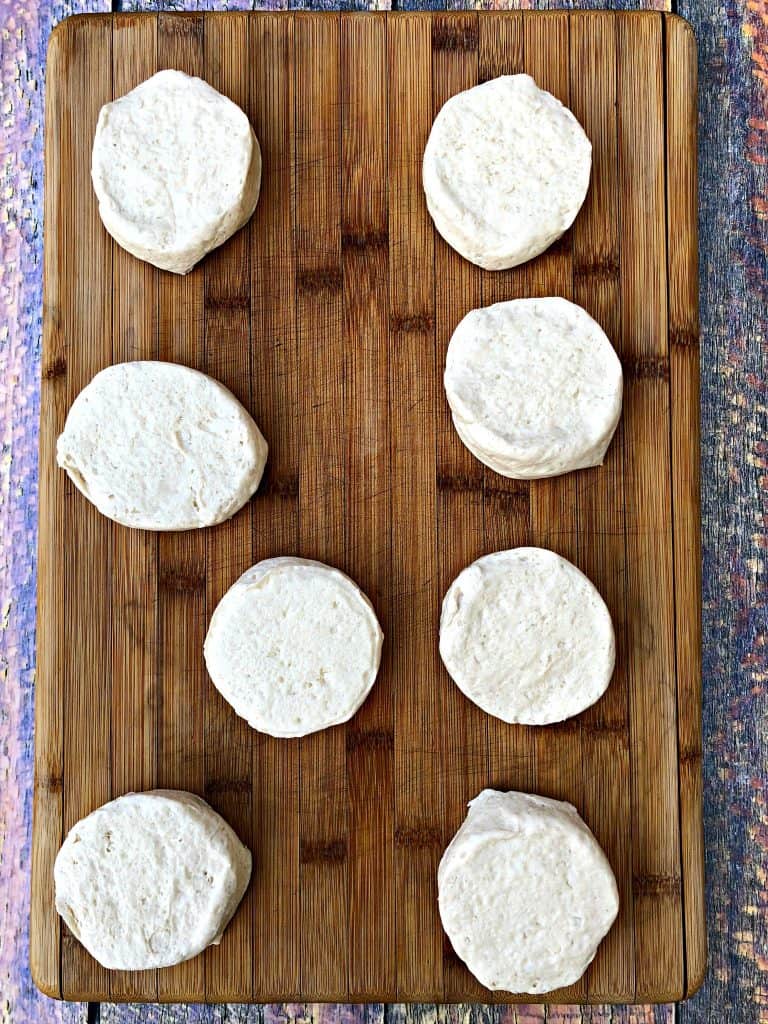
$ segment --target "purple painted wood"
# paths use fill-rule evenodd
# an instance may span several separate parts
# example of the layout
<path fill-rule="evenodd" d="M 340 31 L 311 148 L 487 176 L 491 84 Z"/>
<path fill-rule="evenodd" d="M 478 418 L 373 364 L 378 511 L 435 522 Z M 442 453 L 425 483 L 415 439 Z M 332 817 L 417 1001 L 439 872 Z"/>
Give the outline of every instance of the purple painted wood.
<path fill-rule="evenodd" d="M 39 359 L 41 326 L 43 77 L 47 40 L 53 25 L 71 13 L 108 8 L 104 0 L 39 4 L 34 0 L 2 0 L 0 7 L 0 86 L 3 120 L 0 207 L 0 383 L 0 433 L 2 449 L 0 456 L 0 1020 L 78 1023 L 86 1019 L 85 1006 L 56 1004 L 37 994 L 28 972 L 29 863 L 32 796 L 32 754 L 35 602 L 37 431 L 39 411 Z"/>
<path fill-rule="evenodd" d="M 750 1024 L 768 1020 L 768 902 L 765 895 L 768 846 L 768 786 L 766 554 L 768 547 L 768 419 L 766 393 L 768 371 L 768 0 L 691 0 L 678 6 L 694 23 L 700 48 L 703 377 L 702 381 L 705 574 L 705 798 L 711 969 L 704 990 L 675 1014 L 687 1024 L 709 1021 Z M 0 1021 L 4 1024 L 86 1021 L 86 1007 L 53 1003 L 35 993 L 27 969 L 27 940 L 34 634 L 36 475 L 40 321 L 42 106 L 45 47 L 51 27 L 70 12 L 109 9 L 104 0 L 84 0 L 69 4 L 30 0 L 0 0 L 0 95 L 3 119 L 0 222 L 0 453 Z M 101 1006 L 101 1018 L 111 1024 L 226 1021 L 265 1024 L 511 1024 L 565 1023 L 672 1024 L 673 1008 L 536 1007 L 326 1006 L 253 1007 Z M 151 5 L 124 0 L 115 6 L 250 8 L 248 0 L 194 4 L 178 0 Z M 524 0 L 514 6 L 605 6 L 596 0 L 579 3 Z M 503 0 L 449 0 L 435 6 L 506 6 Z M 268 0 L 267 7 L 303 6 L 307 0 Z M 430 6 L 434 0 L 401 0 L 400 6 Z M 337 7 L 327 0 L 314 0 L 314 7 Z M 608 6 L 639 6 L 630 0 Z"/>

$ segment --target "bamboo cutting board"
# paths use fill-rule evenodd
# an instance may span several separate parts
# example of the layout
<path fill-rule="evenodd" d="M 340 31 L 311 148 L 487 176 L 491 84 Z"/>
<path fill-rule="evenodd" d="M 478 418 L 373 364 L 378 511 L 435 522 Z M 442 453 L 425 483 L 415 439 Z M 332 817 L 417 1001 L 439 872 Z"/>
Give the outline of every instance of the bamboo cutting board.
<path fill-rule="evenodd" d="M 644 1002 L 680 999 L 700 985 L 706 965 L 701 810 L 699 471 L 695 43 L 687 25 L 675 16 L 646 13 L 474 13 L 120 15 L 70 18 L 52 36 L 47 73 L 45 305 L 41 427 L 38 655 L 31 954 L 34 979 L 49 994 L 75 1000 L 510 1001 L 475 983 L 442 936 L 436 902 L 436 866 L 470 799 L 486 786 L 527 790 L 572 801 L 610 856 L 621 893 L 621 915 L 584 978 L 549 1001 Z M 73 398 L 98 370 L 116 361 L 155 357 L 192 365 L 222 380 L 252 412 L 271 445 L 268 471 L 256 498 L 229 523 L 204 531 L 161 535 L 127 530 L 101 517 L 55 467 L 55 442 Z M 53 905 L 52 864 L 63 835 L 79 818 L 120 793 L 160 786 L 195 790 L 224 815 L 254 852 L 254 880 L 221 945 L 176 968 L 132 974 L 104 971 L 60 924 Z M 615 342 L 626 372 L 624 416 L 604 467 L 530 484 L 500 478 L 468 455 L 452 428 L 440 378 L 452 328 L 470 308 L 511 297 L 563 295 L 587 307 Z M 89 180 L 90 146 L 99 107 L 165 66 L 203 76 L 247 110 L 262 145 L 266 172 L 253 222 L 184 279 L 130 258 L 102 230 Z M 595 145 L 590 196 L 572 230 L 544 256 L 511 272 L 485 273 L 464 261 L 435 235 L 419 184 L 422 152 L 434 114 L 450 95 L 489 77 L 525 70 L 572 108 Z M 212 609 L 227 588 L 253 561 L 285 552 L 321 559 L 350 573 L 373 599 L 387 637 L 381 675 L 366 704 L 350 723 L 299 741 L 274 740 L 251 731 L 221 699 L 203 670 L 202 643 Z M 606 697 L 571 723 L 536 729 L 505 725 L 469 704 L 442 669 L 437 650 L 438 603 L 457 571 L 483 553 L 520 544 L 549 546 L 581 566 L 603 593 L 617 625 L 618 667 Z"/>

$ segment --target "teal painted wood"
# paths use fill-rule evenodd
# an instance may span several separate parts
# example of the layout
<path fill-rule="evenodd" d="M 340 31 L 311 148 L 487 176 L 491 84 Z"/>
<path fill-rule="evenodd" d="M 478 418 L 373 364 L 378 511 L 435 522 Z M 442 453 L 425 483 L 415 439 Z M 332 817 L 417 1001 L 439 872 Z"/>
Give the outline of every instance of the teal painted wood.
<path fill-rule="evenodd" d="M 766 397 L 768 316 L 768 0 L 679 3 L 694 24 L 700 48 L 702 381 L 704 514 L 705 813 L 711 970 L 702 993 L 675 1012 L 684 1024 L 708 1021 L 744 1024 L 768 1020 L 768 900 L 766 896 L 768 797 L 766 550 L 768 546 L 768 418 Z M 29 838 L 31 810 L 37 428 L 39 388 L 42 142 L 42 93 L 45 47 L 51 27 L 69 12 L 108 9 L 100 0 L 68 4 L 29 0 L 0 0 L 0 94 L 3 128 L 0 204 L 0 368 L 0 474 L 0 1022 L 7 1023 L 86 1022 L 85 1006 L 55 1003 L 36 994 L 27 972 Z M 111 1024 L 227 1021 L 260 1024 L 530 1024 L 546 1020 L 558 1024 L 672 1024 L 673 1008 L 623 1007 L 454 1007 L 416 1006 L 153 1007 L 103 1005 L 100 1018 Z M 248 2 L 196 4 L 179 0 L 147 5 L 124 0 L 124 8 L 251 7 Z M 606 6 L 592 0 L 582 3 L 525 3 L 521 6 Z M 400 6 L 430 6 L 433 0 L 401 0 Z M 264 7 L 288 7 L 288 0 L 268 0 Z M 468 6 L 489 6 L 497 0 L 465 1 Z M 318 0 L 314 7 L 339 6 Z M 631 1 L 608 6 L 636 7 Z"/>

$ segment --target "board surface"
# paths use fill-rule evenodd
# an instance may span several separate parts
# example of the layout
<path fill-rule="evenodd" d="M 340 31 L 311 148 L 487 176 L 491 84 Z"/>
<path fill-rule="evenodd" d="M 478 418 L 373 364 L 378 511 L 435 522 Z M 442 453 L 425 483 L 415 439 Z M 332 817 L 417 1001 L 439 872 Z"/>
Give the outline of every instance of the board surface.
<path fill-rule="evenodd" d="M 706 962 L 701 819 L 699 449 L 696 193 L 696 55 L 692 33 L 681 19 L 659 13 L 122 14 L 69 19 L 53 33 L 47 72 L 45 294 L 41 427 L 38 649 L 31 956 L 35 981 L 51 995 L 80 1000 L 510 1002 L 475 983 L 442 936 L 436 902 L 436 865 L 472 797 L 485 786 L 533 791 L 573 801 L 605 849 L 620 882 L 621 913 L 584 978 L 547 1001 L 644 1002 L 678 1000 L 699 986 Z M 161 535 L 127 530 L 101 517 L 55 467 L 55 441 L 74 396 L 103 366 L 136 357 L 175 360 L 217 376 L 251 410 L 270 444 L 268 469 L 258 494 L 231 522 L 205 531 Z M 254 880 L 221 945 L 176 968 L 140 973 L 106 972 L 60 924 L 53 905 L 52 864 L 63 835 L 82 815 L 123 792 L 157 786 L 195 790 L 224 815 L 254 852 Z M 440 377 L 450 333 L 469 308 L 508 298 L 553 294 L 573 299 L 597 318 L 616 345 L 626 373 L 624 414 L 604 467 L 530 484 L 501 478 L 471 458 L 453 431 Z M 262 195 L 252 223 L 183 279 L 142 264 L 120 249 L 102 229 L 89 179 L 90 148 L 99 107 L 165 66 L 201 75 L 248 111 L 265 155 Z M 587 201 L 572 230 L 542 257 L 510 272 L 486 273 L 460 259 L 433 230 L 420 187 L 421 156 L 434 113 L 450 95 L 487 78 L 525 70 L 572 108 L 594 143 L 593 179 Z M 371 597 L 387 634 L 382 669 L 369 700 L 350 723 L 298 741 L 275 740 L 255 733 L 226 706 L 204 673 L 202 642 L 214 605 L 243 570 L 262 557 L 288 553 L 322 559 L 350 573 Z M 438 604 L 456 572 L 482 553 L 527 543 L 550 547 L 574 561 L 597 585 L 614 615 L 618 645 L 617 671 L 604 699 L 572 722 L 538 729 L 510 726 L 488 717 L 463 697 L 442 668 L 437 649 Z"/>

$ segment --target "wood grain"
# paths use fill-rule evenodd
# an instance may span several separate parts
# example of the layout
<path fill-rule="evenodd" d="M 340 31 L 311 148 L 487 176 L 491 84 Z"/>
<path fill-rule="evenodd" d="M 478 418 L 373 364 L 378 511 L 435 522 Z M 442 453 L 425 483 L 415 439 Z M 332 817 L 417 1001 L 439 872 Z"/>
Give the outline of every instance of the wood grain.
<path fill-rule="evenodd" d="M 677 1000 L 684 993 L 677 746 L 669 395 L 669 355 L 666 283 L 666 214 L 664 190 L 664 133 L 662 15 L 618 15 L 618 136 L 621 234 L 620 239 L 621 342 L 624 359 L 625 514 L 627 526 L 627 659 L 630 703 L 635 943 L 636 988 L 657 992 L 661 1001 Z M 660 950 L 656 941 L 663 933 L 666 941 Z"/>
<path fill-rule="evenodd" d="M 49 521 L 45 543 L 63 550 L 63 563 L 57 567 L 64 577 L 64 601 L 59 610 L 67 609 L 67 623 L 59 629 L 65 640 L 62 670 L 63 722 L 64 834 L 83 816 L 110 799 L 110 756 L 111 632 L 112 526 L 67 482 L 64 489 L 64 521 Z M 84 211 L 69 204 L 59 227 L 61 234 L 61 314 L 64 320 L 67 406 L 99 370 L 112 363 L 112 243 L 102 228 L 93 202 Z M 68 82 L 78 98 L 78 114 L 65 128 L 68 146 L 62 182 L 66 190 L 71 181 L 88 180 L 90 164 L 89 151 L 100 106 L 112 99 L 112 24 L 100 18 L 97 25 L 81 21 L 74 26 L 66 56 Z M 81 999 L 108 991 L 109 975 L 62 925 L 61 990 Z M 49 927 L 59 927 L 54 918 Z"/>
<path fill-rule="evenodd" d="M 483 467 L 457 438 L 446 399 L 441 395 L 436 428 L 437 452 L 437 484 L 438 594 L 441 599 L 459 572 L 484 553 Z M 441 761 L 445 775 L 444 791 L 443 846 L 447 844 L 466 816 L 468 802 L 483 788 L 488 772 L 488 716 L 461 694 L 444 669 L 440 676 L 441 714 L 444 720 L 444 747 Z M 476 11 L 459 14 L 435 15 L 432 20 L 432 45 L 433 111 L 434 115 L 451 96 L 478 83 L 478 15 Z M 481 305 L 481 271 L 458 255 L 440 236 L 435 237 L 435 317 L 436 373 L 443 373 L 449 340 L 458 322 L 471 310 Z M 445 940 L 444 997 L 449 1003 L 468 997 L 482 999 L 483 990 Z"/>
<path fill-rule="evenodd" d="M 581 566 L 580 551 L 584 541 L 580 534 L 577 500 L 578 474 L 572 474 L 530 482 L 531 541 L 534 545 L 551 549 L 575 564 Z M 566 799 L 583 813 L 583 754 L 580 717 L 535 730 L 536 791 L 557 799 Z M 570 17 L 564 12 L 551 12 L 538 19 L 526 19 L 524 29 L 524 69 L 566 106 L 570 106 Z M 571 232 L 567 232 L 559 241 L 529 265 L 527 279 L 530 296 L 559 296 L 573 300 L 573 260 Z M 555 1002 L 580 1002 L 586 997 L 587 981 L 586 976 L 569 987 L 551 995 Z"/>
<path fill-rule="evenodd" d="M 508 479 L 483 466 L 483 490 L 485 551 L 490 552 L 531 544 L 530 485 L 528 481 Z M 531 791 L 535 778 L 535 731 L 523 726 L 509 725 L 489 716 L 487 723 L 489 764 L 489 783 L 494 789 Z M 478 19 L 478 79 L 485 81 L 501 75 L 522 73 L 524 69 L 524 16 L 516 13 L 489 12 Z M 481 302 L 483 306 L 529 295 L 529 265 L 524 265 L 502 272 L 483 272 L 481 278 Z"/>
<path fill-rule="evenodd" d="M 341 111 L 342 149 L 342 261 L 345 401 L 348 414 L 345 463 L 347 484 L 345 530 L 346 569 L 372 600 L 387 633 L 391 612 L 391 582 L 389 368 L 388 142 L 386 19 L 382 16 L 362 18 L 347 14 L 341 18 L 341 96 L 346 98 Z M 349 999 L 375 999 L 381 991 L 393 991 L 396 983 L 394 869 L 394 797 L 393 780 L 394 711 L 391 646 L 387 638 L 376 686 L 348 731 L 346 768 L 349 788 L 349 846 L 348 869 L 349 901 Z"/>
<path fill-rule="evenodd" d="M 666 31 L 667 197 L 668 223 L 675 226 L 675 244 L 668 246 L 669 334 L 672 444 L 671 453 L 675 582 L 675 611 L 682 872 L 687 993 L 692 993 L 702 985 L 706 971 L 707 943 L 704 897 L 704 852 L 702 819 L 701 618 L 698 612 L 701 592 L 700 481 L 699 460 L 690 456 L 690 439 L 700 437 L 700 365 L 698 297 L 697 169 L 696 160 L 697 80 L 696 40 L 689 24 L 676 16 L 665 20 Z"/>
<path fill-rule="evenodd" d="M 436 872 L 444 841 L 444 796 L 439 764 L 443 723 L 435 683 L 441 677 L 435 635 L 438 613 L 438 572 L 434 520 L 418 514 L 420 506 L 436 509 L 436 456 L 434 444 L 438 389 L 434 342 L 435 306 L 434 235 L 422 198 L 420 179 L 421 160 L 432 119 L 432 44 L 430 16 L 388 19 L 389 135 L 390 189 L 389 226 L 390 265 L 389 270 L 392 554 L 393 606 L 400 610 L 390 629 L 395 699 L 395 849 L 397 998 L 439 1000 L 443 990 L 443 944 L 436 901 Z"/>
<path fill-rule="evenodd" d="M 296 69 L 296 196 L 294 242 L 297 259 L 297 327 L 298 331 L 301 429 L 299 453 L 299 554 L 345 569 L 346 449 L 340 414 L 347 402 L 343 354 L 328 342 L 343 335 L 341 245 L 341 150 L 340 19 L 308 14 L 295 21 Z M 337 951 L 346 949 L 349 919 L 347 858 L 349 849 L 345 725 L 308 736 L 300 746 L 300 892 L 302 925 L 301 986 L 327 1002 L 342 999 L 348 987 L 346 958 Z"/>
<path fill-rule="evenodd" d="M 222 382 L 248 409 L 253 407 L 251 296 L 251 222 L 204 264 L 205 372 Z M 205 796 L 250 848 L 253 841 L 252 756 L 252 731 L 245 720 L 234 714 L 217 691 L 212 691 L 204 704 Z M 251 21 L 244 13 L 229 16 L 213 15 L 206 18 L 204 36 L 206 80 L 247 111 L 250 99 L 249 34 Z M 236 1000 L 240 993 L 252 987 L 253 909 L 254 890 L 250 888 L 220 944 L 205 951 L 206 995 L 210 1001 Z M 253 505 L 249 504 L 230 520 L 206 532 L 206 630 L 210 615 L 229 587 L 252 563 Z"/>
<path fill-rule="evenodd" d="M 251 299 L 254 414 L 269 444 L 269 456 L 259 501 L 259 515 L 253 517 L 252 562 L 298 549 L 299 443 L 299 387 L 295 305 L 296 265 L 293 242 L 293 216 L 295 185 L 294 79 L 295 57 L 293 21 L 275 14 L 251 19 L 250 49 L 251 87 L 249 112 L 263 151 L 262 190 L 251 230 Z M 294 926 L 299 917 L 299 744 L 253 733 L 253 855 L 260 868 L 253 877 L 254 925 L 254 951 L 270 950 L 270 955 L 253 957 L 253 997 L 265 1000 L 278 992 L 300 991 L 300 930 Z"/>
<path fill-rule="evenodd" d="M 159 680 L 158 687 L 158 785 L 162 788 L 189 790 L 201 796 L 205 796 L 205 712 L 210 685 L 203 666 L 202 649 L 207 623 L 206 594 L 207 586 L 206 537 L 202 530 L 159 534 L 157 579 Z M 206 372 L 204 303 L 205 267 L 183 277 L 156 270 L 158 358 L 181 363 Z M 200 15 L 173 16 L 160 13 L 157 17 L 157 69 L 172 67 L 192 75 L 205 75 L 204 33 L 205 19 Z M 163 1000 L 182 1000 L 189 991 L 205 993 L 206 957 L 197 958 L 158 972 L 158 997 Z"/>
<path fill-rule="evenodd" d="M 158 572 L 158 534 L 112 525 L 113 566 L 130 566 L 130 572 L 118 571 L 112 575 L 111 795 L 113 799 L 130 792 L 155 788 L 157 780 L 157 714 L 158 662 L 157 653 L 158 603 L 156 599 Z M 157 358 L 157 337 L 155 329 L 156 278 L 153 266 L 133 258 L 113 240 L 112 246 L 113 354 L 114 362 Z M 156 51 L 157 19 L 124 15 L 113 20 L 113 94 L 120 97 L 157 71 Z M 109 972 L 110 994 L 113 999 L 155 999 L 157 995 L 157 972 Z"/>
<path fill-rule="evenodd" d="M 632 845 L 629 750 L 630 746 L 626 643 L 626 527 L 624 511 L 624 427 L 621 421 L 602 466 L 577 474 L 577 494 L 581 542 L 580 567 L 596 585 L 608 605 L 614 623 L 617 650 L 616 667 L 610 688 L 601 700 L 583 714 L 583 815 L 601 844 L 621 882 L 619 918 L 599 950 L 588 977 L 591 998 L 619 989 L 630 991 L 634 988 L 633 903 L 630 862 Z M 597 320 L 616 345 L 622 360 L 619 273 L 618 170 L 616 106 L 617 64 L 616 22 L 575 13 L 571 19 L 571 105 L 593 144 L 592 182 L 585 204 L 573 227 L 574 300 Z"/>
<path fill-rule="evenodd" d="M 449 949 L 437 914 L 435 869 L 469 799 L 487 785 L 551 793 L 576 803 L 607 851 L 622 890 L 622 914 L 584 979 L 553 1000 L 638 1001 L 676 998 L 700 980 L 704 962 L 701 825 L 695 186 L 695 60 L 686 28 L 657 14 L 459 12 L 455 14 L 117 16 L 69 22 L 57 35 L 50 64 L 48 138 L 49 183 L 41 456 L 41 584 L 32 945 L 34 975 L 51 995 L 93 999 L 510 1001 L 481 989 Z M 157 784 L 194 790 L 220 809 L 254 851 L 254 881 L 221 946 L 179 967 L 145 975 L 106 974 L 58 927 L 49 875 L 63 830 L 111 795 Z M 120 528 L 101 518 L 54 468 L 55 439 L 71 400 L 97 369 L 115 360 L 151 356 L 176 360 L 216 375 L 252 410 L 271 446 L 267 473 L 256 498 L 230 522 L 209 531 L 156 536 Z M 626 368 L 624 418 L 603 467 L 530 486 L 501 478 L 472 459 L 454 433 L 440 384 L 446 347 L 456 322 L 474 305 L 545 293 L 575 298 L 613 337 Z M 66 184 L 86 176 L 97 107 L 150 73 L 157 65 L 200 73 L 249 111 L 265 155 L 262 194 L 253 222 L 184 279 L 152 269 L 122 252 L 101 229 L 92 193 Z M 515 271 L 489 274 L 463 261 L 434 233 L 421 190 L 421 157 L 434 114 L 448 96 L 483 79 L 526 69 L 576 110 L 594 144 L 591 194 L 572 230 L 544 256 Z M 510 727 L 482 715 L 451 683 L 438 658 L 437 629 L 441 596 L 460 568 L 483 553 L 532 541 L 559 550 L 590 574 L 610 605 L 617 631 L 618 668 L 606 697 L 573 723 L 543 730 Z M 299 741 L 275 741 L 252 732 L 222 701 L 203 671 L 202 643 L 212 606 L 251 561 L 290 552 L 320 558 L 349 572 L 373 599 L 387 635 L 382 670 L 371 697 L 350 724 Z"/>

